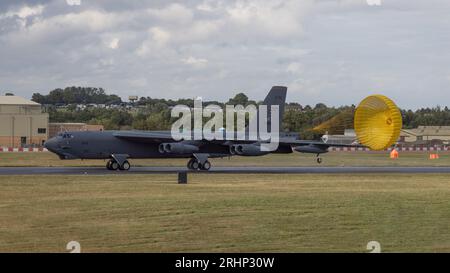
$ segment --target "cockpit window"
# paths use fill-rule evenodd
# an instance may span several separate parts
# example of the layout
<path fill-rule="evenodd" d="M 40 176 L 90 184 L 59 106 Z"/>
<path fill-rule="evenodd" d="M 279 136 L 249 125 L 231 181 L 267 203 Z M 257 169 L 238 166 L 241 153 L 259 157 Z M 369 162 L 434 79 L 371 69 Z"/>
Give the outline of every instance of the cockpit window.
<path fill-rule="evenodd" d="M 67 138 L 71 138 L 75 137 L 73 135 L 66 132 L 62 133 L 58 133 L 58 135 L 56 136 L 61 137 L 67 139 Z"/>

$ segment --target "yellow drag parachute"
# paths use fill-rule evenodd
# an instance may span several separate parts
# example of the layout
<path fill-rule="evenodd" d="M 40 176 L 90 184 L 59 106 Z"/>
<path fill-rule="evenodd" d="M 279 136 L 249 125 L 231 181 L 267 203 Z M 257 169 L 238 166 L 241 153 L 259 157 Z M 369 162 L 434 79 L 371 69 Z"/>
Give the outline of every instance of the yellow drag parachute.
<path fill-rule="evenodd" d="M 402 126 L 402 117 L 398 108 L 392 100 L 385 96 L 381 95 L 373 95 L 366 98 L 360 103 L 356 109 L 354 117 L 354 127 L 359 143 L 368 147 L 372 150 L 383 150 L 395 144 L 399 137 Z"/>

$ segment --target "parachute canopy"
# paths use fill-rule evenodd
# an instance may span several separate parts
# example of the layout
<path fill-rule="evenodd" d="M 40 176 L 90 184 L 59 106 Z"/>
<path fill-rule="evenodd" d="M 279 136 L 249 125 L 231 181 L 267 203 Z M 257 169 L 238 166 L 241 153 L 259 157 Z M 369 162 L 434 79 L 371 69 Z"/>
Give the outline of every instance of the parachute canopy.
<path fill-rule="evenodd" d="M 381 95 L 373 95 L 366 98 L 360 103 L 356 109 L 354 117 L 354 127 L 359 143 L 368 147 L 372 150 L 384 150 L 395 144 L 399 137 L 402 126 L 402 117 L 398 108 L 392 100 L 385 96 Z"/>

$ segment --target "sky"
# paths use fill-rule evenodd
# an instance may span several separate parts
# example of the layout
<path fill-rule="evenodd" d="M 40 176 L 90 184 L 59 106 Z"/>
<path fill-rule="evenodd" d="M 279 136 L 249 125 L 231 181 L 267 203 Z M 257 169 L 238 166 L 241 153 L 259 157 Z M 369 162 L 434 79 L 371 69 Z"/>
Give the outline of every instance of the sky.
<path fill-rule="evenodd" d="M 0 94 L 9 91 L 29 99 L 34 92 L 45 94 L 54 89 L 69 86 L 84 86 L 101 87 L 126 99 L 130 95 L 160 98 L 194 98 L 199 96 L 206 100 L 226 100 L 238 92 L 245 92 L 251 99 L 262 100 L 272 85 L 288 86 L 288 101 L 314 105 L 320 102 L 333 106 L 356 104 L 366 96 L 372 94 L 383 94 L 389 96 L 402 108 L 413 108 L 450 105 L 450 0 L 207 0 L 194 0 L 178 1 L 154 0 L 1 0 L 0 5 Z"/>

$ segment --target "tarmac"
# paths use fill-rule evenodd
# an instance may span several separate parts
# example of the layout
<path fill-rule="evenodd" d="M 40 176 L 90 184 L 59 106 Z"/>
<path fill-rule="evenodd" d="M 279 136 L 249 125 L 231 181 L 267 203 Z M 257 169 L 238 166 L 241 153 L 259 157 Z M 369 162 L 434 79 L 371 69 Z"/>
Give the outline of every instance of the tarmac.
<path fill-rule="evenodd" d="M 450 167 L 213 167 L 208 171 L 203 171 L 189 170 L 185 167 L 133 167 L 128 171 L 110 171 L 103 167 L 0 167 L 0 175 L 99 175 L 118 174 L 122 175 L 133 174 L 143 174 L 162 173 L 173 174 L 182 172 L 193 173 L 239 174 L 330 174 L 360 174 L 364 173 L 387 174 L 397 173 L 416 174 L 423 173 L 427 174 L 438 173 L 450 173 Z"/>

